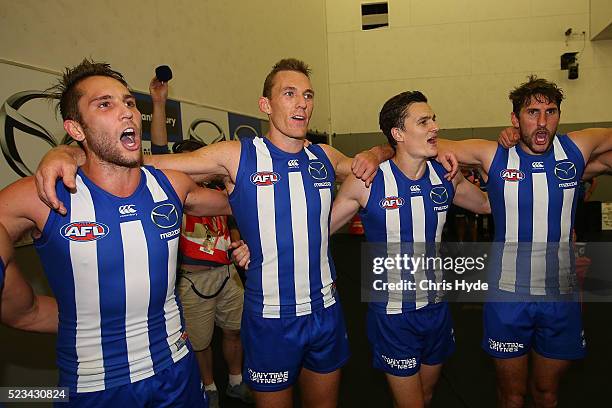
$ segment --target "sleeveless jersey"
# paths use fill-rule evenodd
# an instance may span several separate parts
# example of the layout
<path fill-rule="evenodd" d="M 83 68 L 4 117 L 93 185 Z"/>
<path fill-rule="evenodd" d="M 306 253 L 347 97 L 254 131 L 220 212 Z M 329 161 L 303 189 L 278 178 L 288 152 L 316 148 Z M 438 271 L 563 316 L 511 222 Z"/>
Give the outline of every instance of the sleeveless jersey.
<path fill-rule="evenodd" d="M 263 317 L 273 318 L 306 315 L 335 303 L 335 271 L 328 248 L 330 211 L 335 174 L 334 169 L 321 147 L 312 145 L 295 154 L 282 151 L 265 138 L 257 137 L 253 139 L 241 139 L 241 156 L 234 189 L 229 199 L 240 233 L 250 248 L 250 262 L 245 291 L 244 309 Z"/>
<path fill-rule="evenodd" d="M 488 176 L 487 189 L 494 219 L 495 231 L 494 241 L 502 243 L 494 246 L 491 275 L 494 286 L 504 291 L 535 295 L 544 295 L 558 293 L 569 293 L 573 284 L 571 240 L 577 197 L 577 188 L 585 167 L 582 153 L 566 134 L 553 137 L 551 148 L 543 155 L 531 155 L 523 151 L 518 145 L 508 149 L 498 146 Z"/>
<path fill-rule="evenodd" d="M 182 203 L 165 175 L 152 167 L 142 167 L 140 184 L 131 196 L 124 198 L 113 196 L 92 183 L 79 168 L 76 179 L 77 191 L 71 195 L 59 181 L 56 188 L 59 199 L 65 203 L 68 212 L 65 217 L 51 211 L 40 238 L 35 241 L 35 245 L 58 303 L 59 321 L 57 344 L 57 362 L 60 374 L 59 384 L 80 392 L 93 392 L 141 380 L 154 375 L 184 357 L 187 353 L 178 302 L 175 296 L 176 262 L 182 210 Z"/>
<path fill-rule="evenodd" d="M 424 255 L 430 257 L 437 256 L 435 246 L 421 244 L 440 242 L 442 232 L 448 209 L 454 198 L 454 186 L 443 177 L 446 172 L 440 164 L 432 160 L 427 161 L 427 166 L 424 176 L 417 180 L 412 180 L 405 176 L 391 159 L 381 164 L 372 184 L 369 198 L 365 207 L 360 213 L 367 241 L 371 243 L 387 243 L 387 249 L 382 256 L 394 258 L 400 252 L 402 256 L 408 251 L 408 256 L 417 257 Z M 439 282 L 443 279 L 441 269 L 430 268 L 419 268 L 413 273 L 409 270 L 387 270 L 386 282 L 410 281 L 415 283 L 415 289 L 406 291 L 388 291 L 388 299 L 386 303 L 371 301 L 370 305 L 375 311 L 391 314 L 417 309 L 438 301 L 438 290 L 422 290 L 419 281 Z M 395 244 L 404 243 L 401 247 Z"/>

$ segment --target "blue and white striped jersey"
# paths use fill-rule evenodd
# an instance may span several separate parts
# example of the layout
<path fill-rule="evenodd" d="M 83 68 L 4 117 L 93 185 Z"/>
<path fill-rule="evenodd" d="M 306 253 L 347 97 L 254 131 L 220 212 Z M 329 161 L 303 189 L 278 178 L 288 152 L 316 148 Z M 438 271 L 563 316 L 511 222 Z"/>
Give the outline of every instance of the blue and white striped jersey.
<path fill-rule="evenodd" d="M 491 205 L 495 228 L 494 242 L 505 243 L 503 249 L 495 247 L 494 255 L 490 262 L 493 273 L 493 281 L 500 290 L 535 295 L 547 295 L 551 290 L 567 294 L 572 281 L 572 258 L 570 245 L 577 199 L 578 185 L 585 167 L 582 153 L 566 134 L 553 137 L 552 147 L 543 155 L 531 155 L 523 151 L 518 145 L 508 149 L 498 146 L 488 174 L 487 189 Z"/>
<path fill-rule="evenodd" d="M 246 285 L 244 306 L 246 311 L 268 318 L 306 315 L 335 303 L 335 271 L 328 248 L 330 211 L 335 174 L 334 169 L 324 152 L 318 145 L 312 145 L 295 154 L 282 151 L 265 138 L 241 139 L 241 156 L 234 189 L 229 200 L 241 234 L 249 246 L 251 257 Z"/>
<path fill-rule="evenodd" d="M 175 296 L 176 262 L 183 204 L 162 172 L 151 167 L 142 167 L 140 185 L 131 196 L 124 198 L 114 196 L 93 184 L 79 168 L 77 175 L 77 192 L 70 194 L 60 182 L 57 186 L 58 197 L 67 205 L 66 217 L 51 212 L 40 237 L 35 244 L 47 276 L 58 303 L 59 313 L 59 327 L 57 343 L 57 358 L 60 375 L 59 384 L 80 392 L 92 392 L 142 380 L 159 372 L 187 354 L 178 301 Z"/>
<path fill-rule="evenodd" d="M 437 257 L 435 246 L 422 244 L 440 242 L 443 227 L 449 207 L 454 197 L 454 186 L 443 177 L 446 172 L 440 164 L 432 160 L 428 160 L 425 174 L 419 180 L 412 180 L 405 176 L 391 159 L 381 164 L 372 184 L 367 204 L 360 212 L 367 240 L 371 243 L 387 243 L 386 257 L 394 258 L 399 252 L 403 256 L 406 251 L 412 252 L 406 255 L 417 257 Z M 414 291 L 389 290 L 387 303 L 373 302 L 369 305 L 376 310 L 390 315 L 420 308 L 437 301 L 438 290 L 421 290 L 420 281 L 440 282 L 442 278 L 442 270 L 433 268 L 420 268 L 413 273 L 405 269 L 400 271 L 393 269 L 386 271 L 386 282 L 411 281 L 417 283 Z"/>

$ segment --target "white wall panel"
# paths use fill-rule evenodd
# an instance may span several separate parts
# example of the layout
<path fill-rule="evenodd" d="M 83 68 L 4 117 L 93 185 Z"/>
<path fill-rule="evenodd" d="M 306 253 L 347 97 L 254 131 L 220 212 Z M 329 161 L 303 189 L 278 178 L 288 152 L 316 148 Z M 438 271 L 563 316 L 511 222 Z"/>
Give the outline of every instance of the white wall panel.
<path fill-rule="evenodd" d="M 612 41 L 585 42 L 580 35 L 573 35 L 567 42 L 564 33 L 570 26 L 575 34 L 584 31 L 589 39 L 589 0 L 389 0 L 389 28 L 370 31 L 360 31 L 359 0 L 326 0 L 328 16 L 342 14 L 342 37 L 329 34 L 330 92 L 333 132 L 369 133 L 378 131 L 377 116 L 380 104 L 391 96 L 407 89 L 420 89 L 429 97 L 443 127 L 454 128 L 495 127 L 509 124 L 510 103 L 507 97 L 509 91 L 533 74 L 555 81 L 567 91 L 568 100 L 564 104 L 563 123 L 607 122 L 612 120 L 612 110 L 602 108 L 608 105 L 609 96 L 608 83 L 612 84 Z M 560 55 L 566 52 L 579 52 L 580 78 L 574 81 L 567 80 L 567 71 L 560 71 Z M 349 33 L 352 33 L 354 56 L 349 55 Z M 339 29 L 339 22 L 328 22 L 328 27 Z M 356 106 L 370 111 L 355 113 Z M 354 25 L 345 19 L 354 18 Z M 414 88 L 402 86 L 410 83 Z"/>
<path fill-rule="evenodd" d="M 589 13 L 589 0 L 573 0 L 569 1 L 549 0 L 531 0 L 532 16 L 548 16 L 568 14 L 572 14 Z"/>
<path fill-rule="evenodd" d="M 329 71 L 329 79 L 330 83 L 340 83 L 353 82 L 355 79 L 355 60 L 354 39 L 355 33 L 351 32 L 344 32 L 340 33 L 328 33 L 328 49 Z"/>
<path fill-rule="evenodd" d="M 370 81 L 422 77 L 434 77 L 448 75 L 467 74 L 470 70 L 469 39 L 469 27 L 465 24 L 453 24 L 449 25 L 413 27 L 356 33 L 355 38 L 355 81 Z"/>
<path fill-rule="evenodd" d="M 361 29 L 361 1 L 351 0 L 333 0 L 331 1 L 326 1 L 326 21 L 328 33 L 339 32 L 353 31 Z"/>
<path fill-rule="evenodd" d="M 312 125 L 327 130 L 329 116 L 328 97 L 328 68 L 326 46 L 325 0 L 311 0 L 304 2 L 293 0 L 250 0 L 218 1 L 180 0 L 172 3 L 156 0 L 145 2 L 133 0 L 96 0 L 43 2 L 35 0 L 12 1 L 2 0 L 0 11 L 1 58 L 59 71 L 65 66 L 77 64 L 85 56 L 107 61 L 124 73 L 130 84 L 138 89 L 147 89 L 155 66 L 164 63 L 172 67 L 174 74 L 170 91 L 172 97 L 262 117 L 257 105 L 265 75 L 276 61 L 284 57 L 302 58 L 313 67 L 313 85 L 317 92 L 317 105 Z"/>

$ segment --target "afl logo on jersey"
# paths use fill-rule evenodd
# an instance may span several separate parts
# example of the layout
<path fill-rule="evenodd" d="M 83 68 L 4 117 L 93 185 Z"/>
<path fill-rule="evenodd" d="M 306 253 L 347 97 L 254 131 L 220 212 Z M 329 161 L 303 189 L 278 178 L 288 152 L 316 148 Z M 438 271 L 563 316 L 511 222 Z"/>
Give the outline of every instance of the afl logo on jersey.
<path fill-rule="evenodd" d="M 87 221 L 80 221 L 64 225 L 61 229 L 60 232 L 63 237 L 69 240 L 79 242 L 85 242 L 98 240 L 109 234 L 109 228 L 105 224 Z"/>
<path fill-rule="evenodd" d="M 500 176 L 503 180 L 511 182 L 519 182 L 523 180 L 525 176 L 523 172 L 517 169 L 505 169 L 500 172 Z"/>
<path fill-rule="evenodd" d="M 179 216 L 175 206 L 170 203 L 167 203 L 156 206 L 151 212 L 151 219 L 154 224 L 159 227 L 164 229 L 168 229 L 173 227 L 179 223 Z"/>
<path fill-rule="evenodd" d="M 256 172 L 251 175 L 250 179 L 252 183 L 258 186 L 267 186 L 272 185 L 276 183 L 280 180 L 280 175 L 275 172 Z"/>
<path fill-rule="evenodd" d="M 565 162 L 560 162 L 555 165 L 554 172 L 555 176 L 559 179 L 565 181 L 574 179 L 576 176 L 576 168 L 573 162 L 567 161 L 563 161 Z"/>
<path fill-rule="evenodd" d="M 381 208 L 385 209 L 386 210 L 398 209 L 400 207 L 404 205 L 404 199 L 400 197 L 394 196 L 390 196 L 382 199 L 379 204 Z"/>
<path fill-rule="evenodd" d="M 438 187 L 433 187 L 430 192 L 430 197 L 433 202 L 437 204 L 442 204 L 446 203 L 449 197 L 448 198 L 448 193 L 445 187 L 441 186 L 436 186 Z"/>

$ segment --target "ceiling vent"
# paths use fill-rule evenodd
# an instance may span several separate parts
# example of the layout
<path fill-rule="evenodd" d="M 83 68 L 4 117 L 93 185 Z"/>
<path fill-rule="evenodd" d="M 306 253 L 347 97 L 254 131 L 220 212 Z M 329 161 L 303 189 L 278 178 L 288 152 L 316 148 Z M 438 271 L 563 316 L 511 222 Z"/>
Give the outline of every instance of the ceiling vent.
<path fill-rule="evenodd" d="M 362 30 L 370 30 L 384 27 L 388 27 L 388 2 L 379 2 L 373 3 L 361 4 L 362 26 Z"/>

